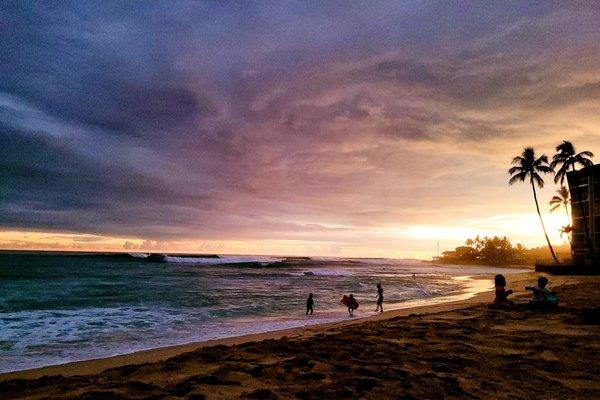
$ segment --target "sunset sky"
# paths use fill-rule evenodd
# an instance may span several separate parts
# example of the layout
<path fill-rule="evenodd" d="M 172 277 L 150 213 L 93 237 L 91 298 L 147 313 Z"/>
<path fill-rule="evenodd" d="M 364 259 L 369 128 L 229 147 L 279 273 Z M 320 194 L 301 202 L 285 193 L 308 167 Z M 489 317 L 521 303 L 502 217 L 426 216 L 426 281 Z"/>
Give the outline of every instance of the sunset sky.
<path fill-rule="evenodd" d="M 435 254 L 437 240 L 444 251 L 479 233 L 505 235 L 530 247 L 544 244 L 529 185 L 507 186 L 509 162 L 527 145 L 551 156 L 562 139 L 572 140 L 578 150 L 592 150 L 600 160 L 600 11 L 597 2 L 346 2 L 204 2 L 200 1 L 138 2 L 2 2 L 0 9 L 0 249 L 65 249 L 263 254 L 408 257 L 425 258 Z M 567 223 L 564 212 L 544 215 L 553 241 L 560 244 L 557 228 Z M 549 175 L 540 196 L 543 211 L 556 188 Z"/>

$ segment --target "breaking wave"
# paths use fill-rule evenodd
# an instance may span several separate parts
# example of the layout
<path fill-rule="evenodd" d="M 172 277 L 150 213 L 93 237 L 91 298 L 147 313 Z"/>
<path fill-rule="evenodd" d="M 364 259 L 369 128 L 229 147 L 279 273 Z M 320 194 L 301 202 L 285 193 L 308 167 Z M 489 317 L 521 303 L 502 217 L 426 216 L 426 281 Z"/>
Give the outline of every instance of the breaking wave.
<path fill-rule="evenodd" d="M 201 265 L 212 265 L 235 264 L 252 264 L 269 265 L 283 262 L 284 258 L 279 258 L 263 256 L 240 256 L 206 257 L 195 257 L 173 256 L 167 256 L 163 257 L 165 262 L 174 263 L 181 263 Z"/>

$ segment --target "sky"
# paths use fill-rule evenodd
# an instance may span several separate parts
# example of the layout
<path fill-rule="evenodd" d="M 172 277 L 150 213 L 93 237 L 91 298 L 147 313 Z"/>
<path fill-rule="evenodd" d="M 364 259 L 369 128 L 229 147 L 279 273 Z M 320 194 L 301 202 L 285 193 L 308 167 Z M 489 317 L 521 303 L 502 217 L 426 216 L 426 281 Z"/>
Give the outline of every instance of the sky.
<path fill-rule="evenodd" d="M 91 250 L 425 258 L 435 254 L 438 241 L 442 250 L 455 247 L 474 235 L 503 235 L 532 247 L 544 244 L 529 185 L 507 186 L 509 162 L 528 145 L 549 156 L 563 139 L 571 140 L 578 150 L 600 152 L 600 7 L 592 2 L 434 2 L 261 1 L 251 2 L 179 1 L 127 2 L 81 1 L 49 2 L 2 1 L 0 9 L 0 249 Z M 560 244 L 558 228 L 568 222 L 564 213 L 549 214 L 547 203 L 557 188 L 549 175 L 539 198 L 551 239 Z"/>

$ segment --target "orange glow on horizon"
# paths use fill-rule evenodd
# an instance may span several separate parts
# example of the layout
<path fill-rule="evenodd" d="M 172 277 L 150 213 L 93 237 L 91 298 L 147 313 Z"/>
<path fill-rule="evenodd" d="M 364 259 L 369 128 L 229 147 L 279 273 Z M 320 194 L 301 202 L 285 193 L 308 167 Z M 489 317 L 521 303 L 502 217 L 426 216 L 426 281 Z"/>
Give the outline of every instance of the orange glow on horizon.
<path fill-rule="evenodd" d="M 13 250 L 82 251 L 119 252 L 150 252 L 276 255 L 302 256 L 372 257 L 428 259 L 436 254 L 436 242 L 440 242 L 441 251 L 448 250 L 463 244 L 465 240 L 477 236 L 507 236 L 514 244 L 521 243 L 528 247 L 544 246 L 545 243 L 537 214 L 503 214 L 480 219 L 463 220 L 457 226 L 424 224 L 412 225 L 396 228 L 375 227 L 368 229 L 362 228 L 356 230 L 360 239 L 334 242 L 314 240 L 213 240 L 181 239 L 161 241 L 138 238 L 98 235 L 46 232 L 21 231 L 17 230 L 0 231 L 0 249 Z M 566 238 L 561 238 L 558 232 L 559 228 L 567 223 L 565 215 L 558 212 L 553 214 L 543 214 L 544 220 L 552 243 L 557 245 L 566 243 Z"/>

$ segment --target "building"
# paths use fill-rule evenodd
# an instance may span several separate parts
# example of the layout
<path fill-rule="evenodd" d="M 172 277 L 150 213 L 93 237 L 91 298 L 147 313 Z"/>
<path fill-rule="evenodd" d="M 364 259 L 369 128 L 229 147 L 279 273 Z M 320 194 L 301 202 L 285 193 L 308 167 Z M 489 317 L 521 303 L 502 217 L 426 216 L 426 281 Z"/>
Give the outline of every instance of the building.
<path fill-rule="evenodd" d="M 568 172 L 567 177 L 571 197 L 572 219 L 572 245 L 575 261 L 579 263 L 590 264 L 594 258 L 596 264 L 600 264 L 600 163 L 577 171 Z M 591 247 L 586 234 L 586 222 L 591 241 Z M 593 258 L 590 252 L 590 248 L 593 253 Z"/>
<path fill-rule="evenodd" d="M 456 251 L 443 251 L 442 254 L 441 261 L 449 262 L 458 260 Z"/>

